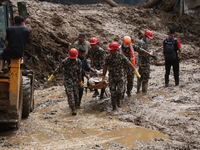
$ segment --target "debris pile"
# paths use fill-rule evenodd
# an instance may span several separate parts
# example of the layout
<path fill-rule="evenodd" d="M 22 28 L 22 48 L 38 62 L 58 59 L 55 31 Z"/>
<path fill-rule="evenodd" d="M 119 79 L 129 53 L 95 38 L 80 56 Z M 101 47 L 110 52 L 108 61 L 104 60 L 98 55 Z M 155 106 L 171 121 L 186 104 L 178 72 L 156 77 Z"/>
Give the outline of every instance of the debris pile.
<path fill-rule="evenodd" d="M 178 15 L 153 8 L 147 9 L 144 8 L 140 5 L 136 6 L 130 5 L 120 5 L 117 7 L 112 7 L 107 4 L 77 5 L 70 5 L 72 6 L 35 1 L 27 1 L 27 7 L 29 16 L 27 20 L 27 26 L 30 31 L 30 35 L 29 40 L 26 45 L 25 57 L 24 59 L 26 63 L 25 67 L 28 69 L 33 69 L 36 74 L 36 80 L 39 82 L 35 84 L 37 88 L 43 88 L 48 77 L 61 61 L 63 59 L 68 56 L 69 45 L 77 36 L 79 32 L 85 32 L 87 40 L 94 36 L 98 38 L 100 46 L 106 50 L 106 47 L 113 41 L 122 42 L 122 37 L 126 35 L 131 36 L 133 43 L 137 44 L 142 37 L 143 33 L 146 29 L 153 30 L 154 38 L 149 44 L 150 51 L 155 51 L 155 53 L 159 58 L 157 62 L 151 62 L 158 65 L 164 65 L 164 58 L 162 52 L 162 42 L 167 36 L 168 28 L 172 26 L 176 27 L 177 33 L 177 38 L 179 38 L 182 45 L 183 52 L 181 55 L 181 59 L 198 59 L 200 55 L 199 49 L 200 45 L 200 39 L 198 35 L 193 34 L 193 27 L 195 23 L 200 22 L 200 19 L 187 15 L 180 19 Z M 62 75 L 57 75 L 56 80 L 62 80 Z M 14 6 L 17 2 L 13 2 Z M 55 83 L 55 85 L 59 82 Z"/>

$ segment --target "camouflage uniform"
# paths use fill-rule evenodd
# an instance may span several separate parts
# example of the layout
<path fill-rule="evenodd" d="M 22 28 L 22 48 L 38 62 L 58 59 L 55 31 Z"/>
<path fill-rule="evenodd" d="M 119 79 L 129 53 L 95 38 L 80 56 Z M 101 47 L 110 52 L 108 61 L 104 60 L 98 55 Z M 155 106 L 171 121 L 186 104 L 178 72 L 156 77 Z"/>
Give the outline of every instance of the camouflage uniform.
<path fill-rule="evenodd" d="M 82 63 L 80 59 L 71 59 L 68 57 L 64 59 L 61 64 L 57 67 L 56 71 L 61 70 L 63 70 L 65 79 L 64 80 L 64 84 L 67 96 L 68 96 L 68 103 L 71 108 L 78 104 L 79 100 L 79 84 L 78 75 L 81 74 L 82 68 Z"/>
<path fill-rule="evenodd" d="M 116 57 L 110 54 L 105 60 L 105 65 L 108 66 L 109 74 L 109 84 L 111 95 L 112 105 L 115 106 L 118 99 L 116 98 L 121 98 L 122 95 L 124 90 L 124 72 L 122 63 L 126 65 L 127 64 L 131 62 L 122 54 L 117 53 Z"/>
<path fill-rule="evenodd" d="M 89 49 L 87 57 L 89 57 L 93 60 L 92 61 L 91 67 L 95 69 L 99 70 L 103 69 L 105 63 L 104 58 L 105 60 L 105 53 L 103 49 L 98 46 L 97 46 L 96 50 L 94 50 L 91 48 Z M 101 95 L 100 99 L 102 97 L 103 99 L 103 95 L 105 91 L 105 88 L 102 88 L 101 91 Z M 98 93 L 98 91 L 99 90 L 95 89 L 95 93 Z"/>
<path fill-rule="evenodd" d="M 141 76 L 141 77 L 142 78 L 138 79 L 137 84 L 137 92 L 141 91 L 140 90 L 141 84 L 142 82 L 142 92 L 146 93 L 147 91 L 148 84 L 148 80 L 150 75 L 150 56 L 148 56 L 144 54 L 140 53 L 139 56 L 139 63 L 138 61 L 139 67 L 139 72 Z M 148 51 L 148 47 L 146 42 L 145 42 L 143 38 L 138 44 L 138 46 L 147 51 Z"/>
<path fill-rule="evenodd" d="M 127 94 L 129 95 L 133 87 L 134 73 L 132 69 L 127 65 L 124 65 L 124 77 L 125 79 L 124 83 L 125 81 L 124 88 L 124 94 L 126 90 L 126 84 L 127 86 Z M 121 44 L 122 48 L 122 52 L 123 51 L 125 56 L 130 60 L 131 60 L 130 51 L 130 47 L 127 47 L 127 48 L 122 45 Z M 142 53 L 144 52 L 141 50 L 139 49 L 141 48 L 135 45 L 133 45 L 134 51 Z"/>
<path fill-rule="evenodd" d="M 103 49 L 99 47 L 98 46 L 96 50 L 93 50 L 91 47 L 88 52 L 88 57 L 90 57 L 92 59 L 93 63 L 91 67 L 93 67 L 93 68 L 98 70 L 103 69 L 104 65 L 104 63 L 105 53 Z"/>

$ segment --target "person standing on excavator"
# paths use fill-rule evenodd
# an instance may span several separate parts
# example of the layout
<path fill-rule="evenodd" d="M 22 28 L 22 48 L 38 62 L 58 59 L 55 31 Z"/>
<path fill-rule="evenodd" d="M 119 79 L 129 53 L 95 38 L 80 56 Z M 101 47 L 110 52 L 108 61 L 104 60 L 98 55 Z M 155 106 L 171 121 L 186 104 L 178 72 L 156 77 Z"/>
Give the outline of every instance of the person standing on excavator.
<path fill-rule="evenodd" d="M 85 88 L 84 87 L 82 80 L 82 64 L 81 60 L 77 58 L 78 56 L 78 52 L 75 48 L 71 48 L 69 52 L 69 57 L 65 58 L 62 62 L 56 69 L 53 73 L 48 80 L 50 83 L 55 76 L 60 70 L 64 70 L 64 78 L 65 76 L 64 84 L 66 92 L 68 99 L 68 103 L 72 111 L 72 115 L 76 115 L 77 114 L 76 110 L 78 106 L 79 100 L 79 84 L 81 88 Z"/>
<path fill-rule="evenodd" d="M 110 50 L 110 54 L 105 60 L 105 64 L 103 70 L 102 82 L 105 82 L 105 76 L 107 72 L 108 69 L 109 71 L 109 84 L 111 96 L 112 105 L 113 107 L 113 111 L 117 110 L 116 103 L 118 107 L 121 107 L 121 103 L 120 101 L 122 97 L 124 90 L 124 77 L 123 73 L 124 69 L 123 68 L 123 64 L 126 65 L 132 69 L 138 78 L 140 78 L 140 74 L 138 72 L 135 68 L 133 64 L 129 61 L 127 57 L 122 54 L 118 53 L 117 50 L 119 49 L 119 45 L 117 42 L 114 42 L 110 43 L 109 47 L 106 48 L 109 50 Z"/>
<path fill-rule="evenodd" d="M 8 63 L 4 66 L 4 62 L 6 60 L 10 61 L 10 59 L 19 59 L 23 57 L 24 56 L 25 42 L 27 41 L 29 34 L 29 29 L 23 26 L 24 18 L 20 16 L 16 16 L 15 19 L 15 26 L 8 27 L 6 30 L 7 35 L 6 36 L 8 41 L 8 45 L 6 45 L 6 47 L 3 51 L 0 56 L 0 73 L 3 73 L 8 71 Z M 4 67 L 3 69 L 3 65 Z"/>
<path fill-rule="evenodd" d="M 144 54 L 140 53 L 139 52 L 138 58 L 139 56 L 139 70 L 138 70 L 141 75 L 141 78 L 137 80 L 137 93 L 140 93 L 140 90 L 142 84 L 142 93 L 147 93 L 148 86 L 148 82 L 150 74 L 150 57 Z M 138 43 L 138 46 L 141 48 L 146 50 L 147 51 L 148 51 L 148 47 L 147 43 L 151 40 L 149 39 L 153 39 L 153 35 L 152 31 L 148 30 L 147 29 L 144 33 L 142 40 Z M 152 55 L 150 56 L 154 58 L 155 59 L 157 59 L 156 56 Z"/>
<path fill-rule="evenodd" d="M 103 69 L 104 64 L 105 54 L 104 50 L 100 47 L 98 45 L 98 39 L 96 37 L 92 37 L 90 40 L 90 43 L 91 47 L 88 52 L 88 57 L 90 58 L 91 62 L 91 67 L 92 67 L 97 70 L 99 70 Z M 101 90 L 100 99 L 103 99 L 104 94 L 105 90 L 105 88 L 102 88 Z M 95 97 L 99 95 L 99 93 L 97 89 L 95 89 L 95 94 L 94 92 L 93 97 Z"/>
<path fill-rule="evenodd" d="M 123 42 L 124 43 L 120 46 L 119 50 L 120 54 L 122 54 L 126 56 L 135 67 L 135 51 L 138 52 L 139 52 L 139 54 L 147 55 L 153 57 L 155 60 L 156 58 L 156 56 L 152 55 L 147 51 L 137 46 L 132 44 L 131 42 L 131 38 L 128 36 L 124 36 L 122 40 Z M 128 65 L 124 65 L 124 69 L 125 83 L 125 85 L 127 81 L 127 92 L 126 92 L 129 98 L 131 95 L 131 91 L 133 87 L 134 74 L 131 69 Z M 124 89 L 125 91 L 125 88 Z"/>

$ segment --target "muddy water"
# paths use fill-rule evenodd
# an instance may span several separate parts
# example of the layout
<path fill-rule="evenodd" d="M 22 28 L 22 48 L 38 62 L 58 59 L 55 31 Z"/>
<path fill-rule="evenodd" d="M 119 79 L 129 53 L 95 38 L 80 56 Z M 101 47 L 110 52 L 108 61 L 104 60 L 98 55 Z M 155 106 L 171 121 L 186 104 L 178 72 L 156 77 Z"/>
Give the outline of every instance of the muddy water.
<path fill-rule="evenodd" d="M 91 97 L 92 93 L 84 94 L 83 98 L 85 99 L 83 106 L 85 109 L 78 110 L 78 115 L 74 117 L 70 115 L 70 110 L 66 101 L 65 91 L 63 87 L 54 87 L 41 91 L 35 91 L 36 108 L 34 112 L 29 115 L 31 116 L 27 119 L 22 121 L 22 125 L 20 130 L 16 131 L 0 132 L 0 135 L 6 137 L 5 139 L 11 144 L 18 145 L 20 149 L 54 149 L 75 148 L 77 149 L 83 145 L 92 145 L 101 144 L 105 147 L 109 147 L 105 144 L 108 142 L 116 142 L 127 147 L 133 148 L 136 147 L 135 141 L 143 141 L 145 142 L 155 138 L 161 138 L 166 139 L 169 137 L 159 132 L 136 126 L 132 123 L 128 123 L 117 120 L 115 116 L 106 116 L 106 112 L 99 112 L 88 107 L 90 104 L 86 100 Z M 124 112 L 129 108 L 123 107 Z M 95 100 L 94 98 L 91 102 L 92 104 Z"/>

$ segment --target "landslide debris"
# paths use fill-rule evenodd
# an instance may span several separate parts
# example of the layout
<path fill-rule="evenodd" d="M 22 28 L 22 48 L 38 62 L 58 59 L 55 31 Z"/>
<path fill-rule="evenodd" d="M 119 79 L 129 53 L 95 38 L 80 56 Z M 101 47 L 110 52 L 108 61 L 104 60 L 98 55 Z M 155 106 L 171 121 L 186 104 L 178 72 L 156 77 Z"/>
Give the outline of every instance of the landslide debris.
<path fill-rule="evenodd" d="M 73 39 L 77 37 L 78 33 L 82 32 L 86 33 L 87 40 L 94 36 L 98 38 L 100 46 L 106 50 L 106 48 L 110 42 L 115 41 L 121 43 L 122 36 L 127 35 L 131 36 L 133 43 L 136 45 L 141 38 L 143 33 L 146 29 L 152 30 L 155 38 L 149 44 L 149 50 L 154 51 L 159 58 L 157 62 L 152 63 L 159 65 L 164 65 L 164 60 L 161 47 L 163 40 L 167 36 L 168 28 L 172 26 L 176 27 L 177 33 L 177 38 L 179 38 L 182 45 L 183 52 L 181 55 L 181 59 L 199 58 L 200 39 L 198 35 L 192 34 L 194 23 L 200 22 L 200 19 L 189 16 L 184 16 L 181 20 L 178 15 L 171 13 L 167 13 L 158 9 L 145 9 L 141 6 L 125 5 L 119 5 L 119 7 L 112 7 L 107 4 L 77 5 L 70 5 L 72 6 L 35 1 L 26 1 L 29 16 L 27 20 L 27 26 L 30 31 L 30 35 L 29 40 L 26 45 L 25 55 L 24 59 L 26 63 L 25 67 L 28 69 L 33 69 L 36 74 L 36 88 L 43 88 L 47 86 L 45 83 L 49 76 L 61 61 L 63 59 L 68 56 L 69 45 Z M 56 76 L 57 82 L 52 83 L 55 85 L 62 83 L 62 74 Z M 13 1 L 14 6 L 17 3 Z"/>

